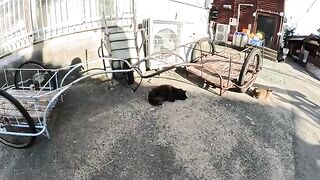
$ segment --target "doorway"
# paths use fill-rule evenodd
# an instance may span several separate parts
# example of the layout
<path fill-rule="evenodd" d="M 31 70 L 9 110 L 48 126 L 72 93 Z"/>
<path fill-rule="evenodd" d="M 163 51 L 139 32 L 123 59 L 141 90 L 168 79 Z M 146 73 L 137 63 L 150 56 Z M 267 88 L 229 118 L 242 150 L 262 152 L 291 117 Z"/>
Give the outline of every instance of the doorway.
<path fill-rule="evenodd" d="M 257 24 L 257 32 L 262 32 L 264 33 L 265 41 L 265 46 L 268 47 L 273 48 L 271 47 L 275 44 L 273 42 L 277 40 L 275 39 L 274 38 L 276 23 L 276 19 L 275 17 L 260 15 L 258 15 Z"/>

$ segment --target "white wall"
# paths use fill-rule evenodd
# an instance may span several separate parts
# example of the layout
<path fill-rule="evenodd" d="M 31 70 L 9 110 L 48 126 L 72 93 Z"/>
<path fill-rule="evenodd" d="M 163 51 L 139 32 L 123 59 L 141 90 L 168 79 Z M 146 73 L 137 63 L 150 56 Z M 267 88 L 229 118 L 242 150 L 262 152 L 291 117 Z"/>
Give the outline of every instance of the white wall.
<path fill-rule="evenodd" d="M 320 27 L 320 0 L 286 0 L 285 3 L 285 16 L 287 17 L 288 23 L 289 26 L 293 26 L 297 27 L 296 32 L 297 35 L 308 35 L 312 33 L 317 34 L 318 34 L 317 29 L 319 29 Z"/>
<path fill-rule="evenodd" d="M 150 18 L 155 20 L 159 20 L 174 21 L 183 22 L 184 24 L 183 31 L 188 30 L 190 35 L 195 34 L 195 38 L 202 37 L 207 37 L 208 17 L 208 10 L 204 10 L 205 3 L 208 1 L 204 0 L 175 0 L 183 2 L 183 3 L 167 0 L 137 0 L 136 5 L 136 14 L 138 23 L 142 23 L 142 20 Z"/>

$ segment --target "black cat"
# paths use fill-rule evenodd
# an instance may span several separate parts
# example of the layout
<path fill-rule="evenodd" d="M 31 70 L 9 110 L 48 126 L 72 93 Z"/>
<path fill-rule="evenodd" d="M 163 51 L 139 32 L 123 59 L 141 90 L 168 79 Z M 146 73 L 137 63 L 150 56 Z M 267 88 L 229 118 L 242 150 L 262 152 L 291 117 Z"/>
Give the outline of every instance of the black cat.
<path fill-rule="evenodd" d="M 184 100 L 188 98 L 186 95 L 186 91 L 174 87 L 170 85 L 162 85 L 152 89 L 149 93 L 148 98 L 149 103 L 154 106 L 158 106 L 163 104 L 164 101 L 174 102 L 176 100 Z"/>

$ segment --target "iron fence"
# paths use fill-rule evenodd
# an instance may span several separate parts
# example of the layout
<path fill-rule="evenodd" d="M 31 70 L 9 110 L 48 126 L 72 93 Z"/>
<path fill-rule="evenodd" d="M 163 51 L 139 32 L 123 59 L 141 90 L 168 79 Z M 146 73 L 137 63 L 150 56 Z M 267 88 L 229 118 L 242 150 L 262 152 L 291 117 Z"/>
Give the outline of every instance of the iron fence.
<path fill-rule="evenodd" d="M 89 30 L 100 28 L 106 26 L 106 21 L 109 26 L 128 26 L 133 22 L 134 6 L 134 0 L 0 0 L 0 58 L 18 49 L 26 47 L 38 42 L 68 34 Z"/>

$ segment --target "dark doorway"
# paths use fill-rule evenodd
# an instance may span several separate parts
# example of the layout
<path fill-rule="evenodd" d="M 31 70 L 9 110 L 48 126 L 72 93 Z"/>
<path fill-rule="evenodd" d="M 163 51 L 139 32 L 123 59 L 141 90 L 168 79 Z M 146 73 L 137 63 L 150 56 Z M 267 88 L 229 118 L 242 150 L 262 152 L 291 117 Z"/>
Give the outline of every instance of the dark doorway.
<path fill-rule="evenodd" d="M 276 22 L 276 18 L 268 16 L 258 15 L 257 26 L 257 32 L 263 32 L 265 36 L 265 45 L 268 47 L 272 48 L 273 44 L 273 41 L 277 40 L 275 39 L 274 38 Z"/>

